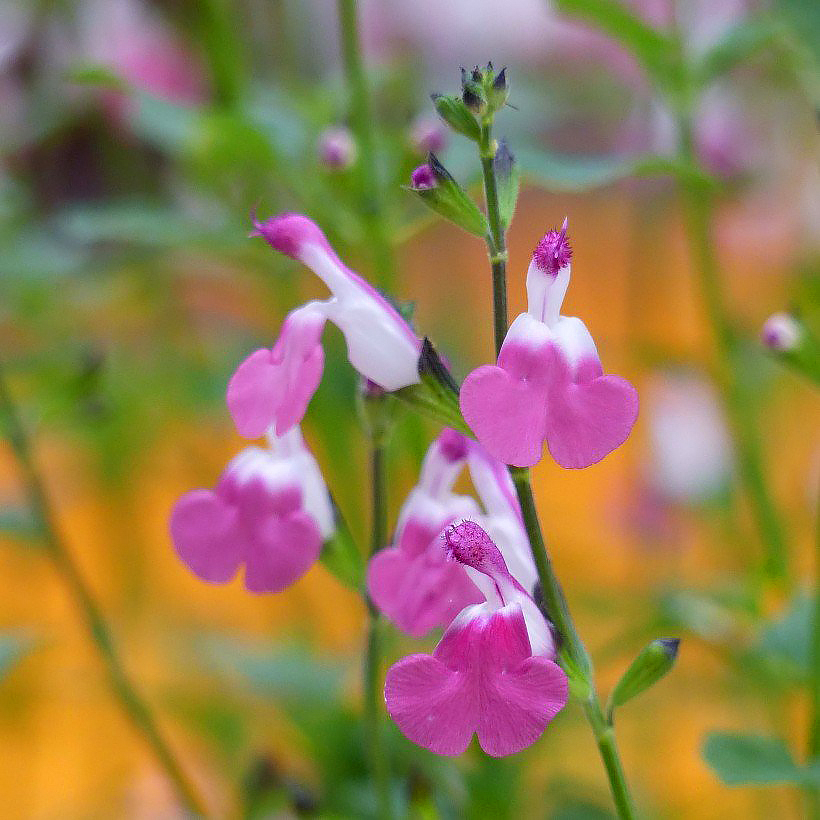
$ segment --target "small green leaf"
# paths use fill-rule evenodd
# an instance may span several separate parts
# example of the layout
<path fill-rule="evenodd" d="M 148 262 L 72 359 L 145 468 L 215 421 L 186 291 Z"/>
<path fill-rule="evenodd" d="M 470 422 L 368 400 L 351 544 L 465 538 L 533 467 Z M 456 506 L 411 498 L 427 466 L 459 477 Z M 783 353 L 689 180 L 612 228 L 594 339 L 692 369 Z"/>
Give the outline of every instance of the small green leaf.
<path fill-rule="evenodd" d="M 644 648 L 629 667 L 616 685 L 611 695 L 607 709 L 607 715 L 610 722 L 615 709 L 646 690 L 670 671 L 676 659 L 679 645 L 679 639 L 657 639 Z"/>
<path fill-rule="evenodd" d="M 768 785 L 792 783 L 806 785 L 817 782 L 817 775 L 813 769 L 796 763 L 782 741 L 770 736 L 722 731 L 714 731 L 707 735 L 702 752 L 703 758 L 714 770 L 720 779 L 727 785 Z"/>
<path fill-rule="evenodd" d="M 794 679 L 804 680 L 808 677 L 811 636 L 811 629 L 813 618 L 813 600 L 805 595 L 800 595 L 794 601 L 789 611 L 766 624 L 760 631 L 757 642 L 753 649 L 774 665 L 782 673 Z"/>
<path fill-rule="evenodd" d="M 121 91 L 128 91 L 128 84 L 107 65 L 94 63 L 81 63 L 71 68 L 67 73 L 66 78 L 69 82 L 81 85 L 96 87 L 108 90 Z"/>
<path fill-rule="evenodd" d="M 513 217 L 519 193 L 520 183 L 520 174 L 515 158 L 508 148 L 506 140 L 501 140 L 494 159 L 494 168 L 497 181 L 499 208 L 501 218 L 505 231 L 509 226 Z"/>
<path fill-rule="evenodd" d="M 432 94 L 431 98 L 438 114 L 453 130 L 477 142 L 480 138 L 480 127 L 474 115 L 459 96 L 451 95 Z"/>
<path fill-rule="evenodd" d="M 436 157 L 431 153 L 428 157 L 428 163 L 437 182 L 433 187 L 415 188 L 410 189 L 420 197 L 427 206 L 465 230 L 483 239 L 489 233 L 489 226 L 485 216 Z"/>

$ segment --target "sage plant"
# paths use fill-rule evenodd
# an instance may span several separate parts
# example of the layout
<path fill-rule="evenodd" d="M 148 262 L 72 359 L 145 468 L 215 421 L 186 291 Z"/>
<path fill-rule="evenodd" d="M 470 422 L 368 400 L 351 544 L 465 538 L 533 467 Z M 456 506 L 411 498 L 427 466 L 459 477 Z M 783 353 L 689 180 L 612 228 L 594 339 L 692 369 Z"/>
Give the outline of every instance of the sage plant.
<path fill-rule="evenodd" d="M 441 355 L 418 333 L 385 296 L 343 263 L 318 225 L 305 215 L 289 213 L 253 222 L 252 234 L 312 270 L 332 292 L 328 299 L 311 301 L 289 312 L 273 347 L 253 351 L 237 368 L 227 387 L 227 404 L 239 433 L 251 439 L 267 436 L 268 448 L 249 447 L 231 462 L 214 490 L 193 491 L 176 504 L 170 528 L 179 556 L 198 577 L 211 582 L 227 581 L 245 564 L 245 585 L 253 592 L 280 592 L 302 575 L 334 537 L 340 520 L 299 428 L 323 374 L 324 356 L 321 339 L 326 321 L 336 324 L 346 339 L 348 361 L 360 375 L 365 415 L 373 443 L 373 549 L 361 591 L 372 613 L 365 667 L 367 684 L 379 676 L 378 612 L 412 638 L 442 626 L 445 633 L 432 654 L 415 653 L 392 664 L 383 683 L 387 713 L 411 741 L 439 755 L 461 755 L 475 733 L 482 749 L 491 756 L 508 756 L 536 743 L 573 693 L 581 702 L 597 740 L 619 815 L 632 818 L 634 810 L 614 738 L 613 709 L 657 680 L 672 665 L 678 641 L 655 642 L 636 659 L 604 708 L 595 686 L 592 662 L 577 632 L 545 547 L 527 469 L 540 461 L 544 442 L 560 466 L 583 469 L 626 442 L 638 415 L 638 393 L 623 377 L 604 374 L 593 338 L 582 320 L 559 313 L 570 275 L 571 248 L 566 221 L 538 240 L 526 278 L 528 307 L 508 329 L 506 311 L 506 232 L 518 198 L 517 169 L 507 146 L 492 139 L 492 122 L 509 95 L 506 71 L 488 66 L 462 73 L 461 94 L 433 97 L 437 113 L 452 130 L 475 141 L 485 181 L 485 212 L 480 209 L 433 153 L 413 173 L 409 189 L 440 215 L 488 242 L 493 280 L 497 363 L 478 366 L 459 387 Z M 391 402 L 397 399 L 437 420 L 443 429 L 429 447 L 417 483 L 403 504 L 391 539 L 384 528 L 383 442 L 392 423 Z M 378 716 L 369 700 L 371 757 L 382 816 L 392 813 L 389 781 L 378 739 Z M 476 496 L 455 493 L 454 483 L 467 468 Z"/>

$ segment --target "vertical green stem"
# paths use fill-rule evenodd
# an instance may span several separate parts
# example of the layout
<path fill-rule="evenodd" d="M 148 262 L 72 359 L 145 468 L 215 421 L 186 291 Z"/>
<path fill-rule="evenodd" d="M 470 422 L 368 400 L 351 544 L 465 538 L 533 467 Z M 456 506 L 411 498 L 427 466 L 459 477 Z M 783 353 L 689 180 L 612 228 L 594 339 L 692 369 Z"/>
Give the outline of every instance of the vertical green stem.
<path fill-rule="evenodd" d="M 507 253 L 505 235 L 499 211 L 497 184 L 494 168 L 495 149 L 491 123 L 482 125 L 479 151 L 482 168 L 487 215 L 490 226 L 490 234 L 487 238 L 493 281 L 493 307 L 495 347 L 497 354 L 507 332 L 508 320 L 506 276 Z"/>
<path fill-rule="evenodd" d="M 783 583 L 788 577 L 788 552 L 784 530 L 765 475 L 760 438 L 754 410 L 754 396 L 743 373 L 742 353 L 730 319 L 719 273 L 712 232 L 714 202 L 712 193 L 697 182 L 686 182 L 683 193 L 691 251 L 696 267 L 704 306 L 716 343 L 719 359 L 719 380 L 737 451 L 739 481 L 747 497 L 764 550 L 763 577 Z M 682 156 L 687 165 L 697 163 L 693 146 L 691 117 L 683 117 L 680 124 Z"/>
<path fill-rule="evenodd" d="M 382 618 L 368 598 L 369 623 L 367 648 L 364 659 L 365 729 L 369 760 L 378 802 L 379 818 L 392 818 L 392 804 L 390 792 L 390 775 L 387 754 L 383 741 L 381 721 L 381 705 L 383 701 L 380 666 Z M 375 425 L 371 432 L 371 480 L 372 526 L 371 556 L 385 546 L 387 537 L 387 495 L 385 461 L 385 433 Z M 369 400 L 384 401 L 383 397 Z"/>
<path fill-rule="evenodd" d="M 357 14 L 356 0 L 338 0 L 338 10 L 342 55 L 350 99 L 351 126 L 357 140 L 359 151 L 358 171 L 359 177 L 360 212 L 368 234 L 368 241 L 373 251 L 376 276 L 379 286 L 389 289 L 392 285 L 395 263 L 392 244 L 389 238 L 384 199 L 378 172 L 374 119 L 362 56 Z"/>
<path fill-rule="evenodd" d="M 180 799 L 189 811 L 198 816 L 208 816 L 205 804 L 183 770 L 160 731 L 153 713 L 138 692 L 129 677 L 117 652 L 111 632 L 99 606 L 59 534 L 51 510 L 42 480 L 36 468 L 30 444 L 6 383 L 4 374 L 0 368 L 0 418 L 5 434 L 8 438 L 20 468 L 29 505 L 41 538 L 57 570 L 63 579 L 81 613 L 88 635 L 105 666 L 114 692 L 126 714 L 152 750 L 158 762 L 174 786 Z"/>
<path fill-rule="evenodd" d="M 608 778 L 620 819 L 629 820 L 636 817 L 614 737 L 614 728 L 606 721 L 595 686 L 591 660 L 571 617 L 559 582 L 554 572 L 545 544 L 532 492 L 529 469 L 510 467 L 538 574 L 544 608 L 561 636 L 562 644 L 559 657 L 568 675 L 583 696 L 584 711 L 593 731 Z M 490 124 L 482 125 L 479 147 L 484 179 L 485 200 L 491 232 L 487 241 L 493 272 L 494 310 L 494 322 L 496 353 L 500 351 L 508 327 L 506 288 L 506 249 L 504 232 L 498 205 L 497 185 L 493 163 L 494 151 Z"/>

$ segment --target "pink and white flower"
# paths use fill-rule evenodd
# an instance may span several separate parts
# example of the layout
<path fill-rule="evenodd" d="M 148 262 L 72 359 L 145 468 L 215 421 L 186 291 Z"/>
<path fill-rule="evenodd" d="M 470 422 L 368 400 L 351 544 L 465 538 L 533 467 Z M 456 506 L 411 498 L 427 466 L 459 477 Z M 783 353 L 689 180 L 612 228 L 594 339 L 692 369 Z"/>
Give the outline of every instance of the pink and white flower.
<path fill-rule="evenodd" d="M 308 404 L 320 381 L 324 363 L 321 335 L 327 320 L 338 326 L 346 340 L 349 361 L 362 376 L 388 392 L 419 382 L 417 366 L 421 343 L 408 324 L 385 298 L 356 273 L 343 264 L 318 226 L 304 215 L 285 213 L 263 222 L 254 219 L 254 236 L 261 236 L 275 249 L 303 263 L 321 278 L 332 292 L 332 297 L 324 301 L 313 301 L 289 313 L 274 348 L 257 350 L 242 362 L 231 378 L 227 392 L 227 402 L 238 431 L 249 439 L 261 435 L 273 425 L 278 436 L 302 420 Z"/>
<path fill-rule="evenodd" d="M 465 751 L 475 733 L 484 752 L 497 757 L 513 754 L 533 744 L 566 703 L 568 694 L 567 676 L 554 661 L 555 649 L 550 627 L 530 596 L 510 573 L 502 556 L 490 537 L 476 522 L 466 521 L 445 531 L 446 549 L 451 558 L 461 564 L 485 596 L 486 602 L 466 607 L 450 625 L 432 655 L 414 654 L 399 661 L 388 670 L 385 685 L 385 700 L 389 714 L 409 740 L 439 755 L 456 756 Z"/>
<path fill-rule="evenodd" d="M 319 557 L 323 544 L 335 531 L 333 507 L 317 462 L 306 446 L 298 427 L 294 427 L 282 437 L 269 436 L 269 448 L 249 447 L 238 454 L 226 468 L 214 490 L 200 489 L 188 493 L 177 502 L 171 515 L 170 530 L 177 554 L 194 575 L 207 582 L 225 583 L 233 579 L 241 566 L 245 565 L 245 587 L 252 592 L 279 592 L 303 576 Z"/>
<path fill-rule="evenodd" d="M 637 391 L 621 377 L 604 374 L 594 341 L 581 319 L 559 315 L 570 278 L 572 252 L 566 236 L 567 220 L 559 231 L 549 231 L 535 249 L 527 275 L 528 309 L 511 324 L 495 365 L 481 366 L 468 375 L 461 389 L 461 408 L 465 419 L 484 448 L 499 461 L 517 466 L 532 466 L 540 460 L 544 441 L 555 460 L 563 467 L 582 468 L 598 462 L 626 441 L 639 413 Z"/>
<path fill-rule="evenodd" d="M 376 607 L 406 633 L 418 638 L 438 626 L 446 626 L 467 605 L 482 600 L 479 591 L 459 564 L 447 560 L 441 545 L 441 535 L 453 521 L 467 519 L 480 523 L 498 545 L 514 577 L 528 590 L 534 589 L 537 574 L 512 481 L 505 467 L 485 453 L 481 446 L 451 429 L 445 429 L 430 447 L 423 463 L 419 482 L 407 498 L 400 513 L 394 545 L 378 551 L 370 561 L 367 580 L 368 592 Z M 453 493 L 453 485 L 464 466 L 469 466 L 471 479 L 481 502 L 481 508 L 472 497 Z"/>

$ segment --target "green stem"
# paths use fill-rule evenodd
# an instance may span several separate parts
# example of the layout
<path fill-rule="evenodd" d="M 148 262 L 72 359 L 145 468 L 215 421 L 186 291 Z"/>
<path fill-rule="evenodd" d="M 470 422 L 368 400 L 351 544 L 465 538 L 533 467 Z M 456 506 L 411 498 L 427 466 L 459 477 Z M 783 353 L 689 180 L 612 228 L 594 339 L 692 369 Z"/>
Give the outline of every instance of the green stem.
<path fill-rule="evenodd" d="M 511 467 L 510 472 L 513 478 L 533 556 L 538 572 L 543 605 L 549 618 L 559 633 L 561 645 L 559 660 L 573 683 L 577 686 L 582 699 L 584 711 L 595 736 L 606 771 L 614 801 L 620 818 L 630 820 L 636 816 L 615 740 L 613 726 L 606 721 L 595 685 L 592 662 L 572 620 L 564 595 L 549 558 L 534 501 L 528 469 Z"/>
<path fill-rule="evenodd" d="M 494 164 L 495 151 L 493 142 L 491 122 L 481 126 L 479 151 L 482 167 L 486 207 L 490 230 L 487 240 L 491 263 L 493 286 L 493 308 L 495 345 L 498 352 L 506 334 L 508 323 L 506 272 L 507 254 L 505 236 L 498 203 L 498 195 Z"/>
<path fill-rule="evenodd" d="M 59 534 L 43 484 L 35 465 L 30 443 L 11 396 L 3 372 L 0 368 L 0 418 L 20 468 L 31 512 L 42 540 L 57 570 L 62 577 L 82 615 L 88 634 L 106 668 L 113 690 L 126 714 L 152 750 L 158 762 L 176 789 L 179 797 L 189 811 L 198 816 L 207 816 L 206 805 L 184 772 L 160 731 L 153 713 L 138 692 L 126 672 L 115 646 L 111 632 L 99 606 Z"/>
<path fill-rule="evenodd" d="M 702 298 L 718 351 L 719 381 L 737 451 L 739 481 L 747 497 L 764 550 L 762 577 L 783 583 L 788 578 L 788 552 L 784 530 L 765 475 L 760 437 L 754 410 L 755 397 L 742 373 L 742 352 L 730 318 L 720 277 L 712 233 L 714 203 L 712 192 L 696 183 L 689 182 L 684 184 L 683 193 L 691 252 L 696 265 Z M 683 116 L 680 122 L 682 159 L 693 166 L 697 161 L 693 145 L 691 117 Z"/>
<path fill-rule="evenodd" d="M 376 278 L 379 285 L 388 289 L 392 286 L 395 263 L 392 244 L 389 237 L 385 212 L 385 204 L 378 173 L 374 119 L 363 61 L 359 31 L 356 0 L 337 0 L 343 63 L 350 97 L 351 126 L 358 144 L 358 164 L 360 205 L 359 210 L 365 224 L 368 242 L 373 249 Z"/>
<path fill-rule="evenodd" d="M 381 819 L 392 817 L 392 803 L 390 793 L 390 781 L 389 762 L 384 744 L 381 723 L 381 705 L 383 701 L 380 664 L 382 620 L 378 610 L 367 598 L 369 618 L 367 647 L 364 659 L 365 727 L 368 755 Z M 385 461 L 385 433 L 375 428 L 371 433 L 371 479 L 372 527 L 371 556 L 385 546 L 387 537 L 387 495 Z"/>
<path fill-rule="evenodd" d="M 561 643 L 559 658 L 577 692 L 581 694 L 585 713 L 595 736 L 619 816 L 623 820 L 633 820 L 635 814 L 615 740 L 613 726 L 606 721 L 595 686 L 592 662 L 572 620 L 559 582 L 554 572 L 545 544 L 534 500 L 528 469 L 510 467 L 539 579 L 543 605 L 560 635 Z M 500 351 L 508 326 L 506 290 L 506 249 L 503 225 L 500 216 L 493 159 L 494 155 L 490 123 L 482 125 L 479 147 L 484 179 L 485 199 L 491 232 L 487 240 L 493 271 L 494 295 L 494 322 L 496 354 Z"/>

